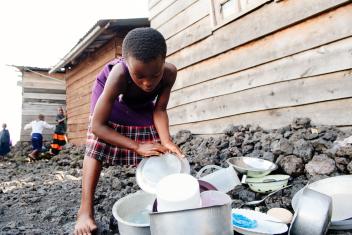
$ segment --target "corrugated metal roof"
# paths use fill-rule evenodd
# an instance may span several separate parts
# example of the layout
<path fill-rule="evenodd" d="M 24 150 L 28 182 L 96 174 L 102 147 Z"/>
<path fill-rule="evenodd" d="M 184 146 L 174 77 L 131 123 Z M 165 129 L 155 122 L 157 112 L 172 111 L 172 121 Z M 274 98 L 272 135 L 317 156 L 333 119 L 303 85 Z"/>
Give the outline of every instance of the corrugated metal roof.
<path fill-rule="evenodd" d="M 135 18 L 131 19 L 114 19 L 100 20 L 87 32 L 69 52 L 65 55 L 63 59 L 58 62 L 49 72 L 50 73 L 56 72 L 58 70 L 74 64 L 75 61 L 80 61 L 85 58 L 90 54 L 99 49 L 114 37 L 118 32 L 122 32 L 128 30 L 140 27 L 149 27 L 150 24 L 148 18 Z"/>
<path fill-rule="evenodd" d="M 50 68 L 44 68 L 29 66 L 22 66 L 14 65 L 10 65 L 8 66 L 14 67 L 21 71 L 22 72 L 29 72 L 33 71 L 40 72 L 49 72 Z M 57 71 L 55 72 L 57 73 L 64 73 L 64 70 L 59 70 Z"/>

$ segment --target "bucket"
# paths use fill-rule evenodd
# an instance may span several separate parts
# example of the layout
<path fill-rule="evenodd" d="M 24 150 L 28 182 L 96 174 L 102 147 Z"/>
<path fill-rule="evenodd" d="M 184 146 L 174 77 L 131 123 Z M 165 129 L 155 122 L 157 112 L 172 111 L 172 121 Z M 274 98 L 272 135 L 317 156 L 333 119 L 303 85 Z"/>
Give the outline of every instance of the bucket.
<path fill-rule="evenodd" d="M 149 214 L 152 210 L 152 206 L 155 199 L 155 195 L 139 191 L 137 193 L 131 194 L 120 199 L 113 205 L 112 212 L 114 217 L 118 222 L 118 226 L 120 235 L 150 235 L 150 221 Z"/>
<path fill-rule="evenodd" d="M 215 187 L 220 191 L 226 193 L 234 189 L 236 185 L 240 185 L 241 183 L 233 167 L 231 166 L 224 168 L 221 167 L 216 165 L 206 165 L 208 166 L 205 166 L 197 173 L 196 177 L 201 180 L 205 181 L 211 184 Z M 201 177 L 204 171 L 210 169 L 217 169 L 214 172 L 209 174 L 202 177 Z"/>

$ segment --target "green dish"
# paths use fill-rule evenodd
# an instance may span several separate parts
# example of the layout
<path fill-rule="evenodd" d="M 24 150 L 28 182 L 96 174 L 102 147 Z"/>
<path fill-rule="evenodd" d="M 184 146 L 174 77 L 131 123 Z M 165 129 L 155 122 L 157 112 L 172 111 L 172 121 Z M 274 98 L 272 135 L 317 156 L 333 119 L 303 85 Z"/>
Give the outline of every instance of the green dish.
<path fill-rule="evenodd" d="M 247 178 L 245 182 L 248 184 L 251 190 L 260 193 L 269 193 L 277 190 L 284 187 L 288 185 L 288 179 L 291 177 L 288 175 L 268 175 L 263 177 L 257 178 Z"/>

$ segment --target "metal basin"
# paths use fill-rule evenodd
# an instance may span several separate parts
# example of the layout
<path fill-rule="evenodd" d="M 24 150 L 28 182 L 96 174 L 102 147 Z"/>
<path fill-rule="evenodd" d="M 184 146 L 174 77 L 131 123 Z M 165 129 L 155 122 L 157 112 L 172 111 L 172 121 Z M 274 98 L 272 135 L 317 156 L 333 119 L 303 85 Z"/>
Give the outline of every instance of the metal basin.
<path fill-rule="evenodd" d="M 231 204 L 225 204 L 225 205 L 200 208 L 187 210 L 169 212 L 155 213 L 150 213 L 150 227 L 152 235 L 214 235 L 233 235 L 233 231 L 231 217 Z"/>
<path fill-rule="evenodd" d="M 297 207 L 297 209 L 294 215 L 292 223 L 289 231 L 289 235 L 321 235 L 326 234 L 330 224 L 332 212 L 332 201 L 331 197 L 308 188 L 305 188 L 303 191 Z"/>
<path fill-rule="evenodd" d="M 140 191 L 133 194 L 128 195 L 118 200 L 113 206 L 112 211 L 114 218 L 118 221 L 119 233 L 122 235 L 150 235 L 149 218 L 149 214 L 152 209 L 152 205 L 156 196 Z"/>
<path fill-rule="evenodd" d="M 244 174 L 247 174 L 248 177 L 262 177 L 267 175 L 278 168 L 276 164 L 266 160 L 257 158 L 249 157 L 233 157 L 226 160 L 228 164 L 232 166 L 238 171 Z"/>

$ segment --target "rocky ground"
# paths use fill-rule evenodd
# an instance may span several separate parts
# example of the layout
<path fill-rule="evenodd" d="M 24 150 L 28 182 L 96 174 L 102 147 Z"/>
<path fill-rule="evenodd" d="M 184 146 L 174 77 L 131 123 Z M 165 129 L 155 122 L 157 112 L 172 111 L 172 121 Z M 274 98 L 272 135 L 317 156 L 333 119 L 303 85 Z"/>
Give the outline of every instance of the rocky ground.
<path fill-rule="evenodd" d="M 295 119 L 291 125 L 275 130 L 264 130 L 260 127 L 248 126 L 231 126 L 225 130 L 225 135 L 214 137 L 202 137 L 193 135 L 188 131 L 183 131 L 174 136 L 174 140 L 182 149 L 190 162 L 193 176 L 204 166 L 210 164 L 226 166 L 226 158 L 241 156 L 259 157 L 277 163 L 279 167 L 274 173 L 282 173 L 291 175 L 290 181 L 294 186 L 276 194 L 265 201 L 258 209 L 265 211 L 274 207 L 283 207 L 291 210 L 291 200 L 294 194 L 306 184 L 308 180 L 314 181 L 326 177 L 344 174 L 352 174 L 352 145 L 341 146 L 335 143 L 351 135 L 351 131 L 343 131 L 331 126 L 314 126 L 308 118 Z M 28 143 L 19 143 L 12 150 L 6 160 L 0 162 L 0 234 L 72 234 L 75 222 L 75 218 L 80 202 L 81 178 L 84 149 L 69 145 L 57 156 L 49 160 L 45 159 L 29 163 L 25 157 L 31 149 Z M 115 166 L 104 168 L 97 189 L 95 200 L 96 219 L 99 226 L 99 234 L 118 234 L 116 223 L 112 216 L 111 210 L 112 206 L 118 199 L 139 189 L 135 179 L 135 169 L 127 167 Z M 240 205 L 245 201 L 260 199 L 262 195 L 249 190 L 245 184 L 236 188 L 228 194 L 235 200 L 233 207 Z M 332 231 L 328 234 L 352 234 L 352 230 L 336 232 Z"/>

